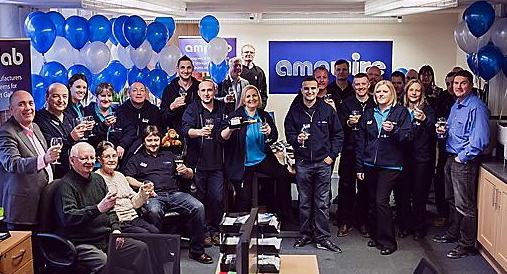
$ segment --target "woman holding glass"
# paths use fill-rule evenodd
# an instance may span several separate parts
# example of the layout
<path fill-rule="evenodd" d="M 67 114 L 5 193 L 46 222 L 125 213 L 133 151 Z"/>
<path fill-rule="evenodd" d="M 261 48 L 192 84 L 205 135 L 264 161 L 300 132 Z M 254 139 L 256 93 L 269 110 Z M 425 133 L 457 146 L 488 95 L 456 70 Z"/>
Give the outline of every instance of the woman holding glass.
<path fill-rule="evenodd" d="M 229 125 L 223 125 L 219 140 L 225 143 L 224 149 L 225 153 L 225 177 L 231 181 L 234 187 L 236 193 L 235 202 L 235 208 L 237 212 L 245 212 L 250 211 L 252 204 L 252 192 L 257 190 L 252 188 L 253 177 L 255 172 L 259 172 L 267 175 L 276 180 L 276 200 L 281 202 L 274 211 L 283 219 L 289 219 L 290 205 L 291 200 L 290 191 L 290 176 L 286 167 L 280 164 L 271 150 L 270 145 L 278 139 L 278 131 L 271 116 L 265 111 L 261 109 L 262 103 L 259 90 L 254 85 L 248 85 L 242 90 L 240 98 L 241 106 L 229 115 L 230 119 L 244 125 L 236 128 Z M 273 209 L 267 209 L 273 213 Z M 252 123 L 244 123 L 248 121 Z"/>
<path fill-rule="evenodd" d="M 87 99 L 88 91 L 88 81 L 87 77 L 83 74 L 75 74 L 70 77 L 68 84 L 68 88 L 70 92 L 70 95 L 67 107 L 64 112 L 72 119 L 80 118 L 84 118 L 84 110 L 83 101 Z"/>
<path fill-rule="evenodd" d="M 132 183 L 141 185 L 137 193 L 131 188 L 128 180 L 136 180 L 129 177 L 128 179 L 121 173 L 115 170 L 118 164 L 118 156 L 114 145 L 110 142 L 106 141 L 101 141 L 97 147 L 97 158 L 102 167 L 95 172 L 101 175 L 104 179 L 108 188 L 108 192 L 116 193 L 116 203 L 114 207 L 120 223 L 121 231 L 125 233 L 159 233 L 158 228 L 138 216 L 136 209 L 140 208 L 144 203 L 148 201 L 148 198 L 156 196 L 153 183 L 150 182 L 146 183 L 134 182 Z"/>
<path fill-rule="evenodd" d="M 403 103 L 409 112 L 412 125 L 412 135 L 417 137 L 406 143 L 404 147 L 405 153 L 403 175 L 403 180 L 399 186 L 401 191 L 399 199 L 397 198 L 401 211 L 400 226 L 399 237 L 404 238 L 408 233 L 413 231 L 413 239 L 417 241 L 421 239 L 426 233 L 425 221 L 426 203 L 428 196 L 432 178 L 428 179 L 427 175 L 434 172 L 436 138 L 435 137 L 435 119 L 434 110 L 426 100 L 424 85 L 420 80 L 414 79 L 407 83 L 404 94 Z"/>
<path fill-rule="evenodd" d="M 365 110 L 359 122 L 359 129 L 356 135 L 356 164 L 357 176 L 359 180 L 366 180 L 370 192 L 369 203 L 371 216 L 371 239 L 367 245 L 371 247 L 377 247 L 382 255 L 389 255 L 397 249 L 392 216 L 392 212 L 389 205 L 390 195 L 394 187 L 398 183 L 403 167 L 403 143 L 411 139 L 411 129 L 410 116 L 406 108 L 398 104 L 395 89 L 391 82 L 384 80 L 376 84 L 374 94 L 375 107 Z"/>
<path fill-rule="evenodd" d="M 113 128 L 116 121 L 116 117 L 112 108 L 113 96 L 114 91 L 113 86 L 109 83 L 104 82 L 98 85 L 95 90 L 96 102 L 91 102 L 84 110 L 84 114 L 87 116 L 92 116 L 96 124 L 93 128 L 93 132 L 95 136 L 89 138 L 88 142 L 94 146 L 95 148 L 97 144 L 104 140 L 108 140 L 109 133 Z"/>

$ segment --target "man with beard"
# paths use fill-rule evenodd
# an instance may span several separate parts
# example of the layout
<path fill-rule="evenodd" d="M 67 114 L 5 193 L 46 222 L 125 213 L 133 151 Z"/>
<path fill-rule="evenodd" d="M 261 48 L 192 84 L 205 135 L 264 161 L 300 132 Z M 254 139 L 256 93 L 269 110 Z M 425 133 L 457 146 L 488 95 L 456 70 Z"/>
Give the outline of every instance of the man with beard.
<path fill-rule="evenodd" d="M 169 121 L 165 121 L 165 124 L 176 130 L 179 135 L 184 136 L 181 128 L 183 114 L 188 104 L 199 99 L 198 94 L 198 89 L 199 81 L 191 75 L 195 69 L 192 61 L 188 56 L 184 55 L 178 60 L 177 69 L 178 76 L 169 83 L 164 90 L 160 107 L 168 115 Z"/>
<path fill-rule="evenodd" d="M 47 89 L 45 98 L 46 100 L 46 108 L 37 112 L 34 121 L 39 126 L 41 131 L 44 136 L 48 146 L 50 146 L 51 138 L 62 138 L 63 145 L 60 157 L 59 164 L 54 165 L 54 177 L 55 179 L 63 177 L 70 168 L 68 154 L 71 147 L 83 137 L 88 128 L 83 124 L 74 125 L 76 124 L 69 115 L 64 111 L 67 107 L 68 103 L 69 92 L 66 86 L 60 83 L 53 83 Z"/>
<path fill-rule="evenodd" d="M 336 106 L 338 110 L 340 105 L 343 101 L 343 100 L 349 96 L 354 94 L 354 90 L 351 83 L 347 80 L 350 74 L 350 70 L 348 60 L 340 59 L 335 62 L 334 67 L 334 71 L 335 81 L 327 86 L 327 92 L 338 98 L 334 101 L 338 102 Z"/>
<path fill-rule="evenodd" d="M 116 111 L 117 119 L 116 125 L 123 130 L 111 133 L 111 139 L 117 147 L 118 157 L 123 158 L 122 166 L 123 168 L 125 162 L 130 157 L 141 147 L 142 141 L 140 136 L 147 125 L 152 125 L 163 128 L 163 122 L 165 117 L 165 113 L 161 111 L 158 107 L 149 102 L 146 98 L 147 91 L 145 85 L 139 82 L 134 82 L 129 88 L 129 99 L 122 104 Z"/>
<path fill-rule="evenodd" d="M 35 230 L 37 223 L 37 216 L 40 197 L 44 187 L 54 178 L 51 166 L 59 157 L 62 149 L 58 146 L 48 147 L 44 137 L 37 124 L 33 123 L 35 112 L 35 105 L 33 97 L 27 91 L 19 90 L 12 93 L 9 99 L 10 104 L 9 109 L 12 115 L 0 129 L 0 178 L 2 178 L 0 197 L 0 203 L 4 210 L 5 222 L 8 230 Z"/>
<path fill-rule="evenodd" d="M 369 92 L 371 96 L 373 93 L 376 84 L 383 79 L 381 71 L 377 66 L 372 66 L 367 69 L 367 74 L 370 84 Z"/>
<path fill-rule="evenodd" d="M 398 71 L 394 71 L 391 75 L 391 81 L 393 85 L 395 88 L 399 104 L 400 103 L 402 103 L 402 101 L 405 85 L 405 76 L 402 72 Z"/>
<path fill-rule="evenodd" d="M 179 164 L 175 163 L 176 157 L 171 151 L 160 150 L 161 142 L 161 135 L 156 126 L 147 126 L 141 134 L 143 139 L 144 148 L 142 149 L 129 159 L 124 170 L 125 176 L 134 178 L 140 182 L 147 181 L 153 182 L 157 197 L 150 197 L 145 206 L 146 212 L 144 215 L 147 220 L 162 230 L 162 219 L 165 213 L 169 211 L 175 211 L 184 216 L 188 216 L 188 222 L 190 235 L 189 254 L 189 258 L 205 264 L 209 264 L 213 263 L 213 259 L 205 253 L 204 248 L 205 213 L 203 204 L 191 195 L 187 193 L 179 191 L 177 181 L 177 177 L 181 177 L 185 179 L 192 179 L 194 174 L 192 169 L 187 167 L 183 164 Z"/>
<path fill-rule="evenodd" d="M 187 108 L 183 116 L 183 131 L 188 138 L 188 149 L 186 159 L 189 166 L 195 170 L 195 174 L 194 179 L 197 192 L 196 196 L 205 206 L 207 213 L 208 219 L 204 244 L 208 246 L 220 244 L 219 237 L 219 225 L 223 215 L 223 204 L 224 182 L 223 165 L 224 161 L 222 144 L 218 142 L 216 134 L 220 129 L 220 125 L 228 113 L 224 103 L 214 99 L 215 93 L 215 83 L 210 80 L 203 80 L 199 85 L 199 96 L 201 100 L 191 103 Z M 211 120 L 212 122 L 211 127 L 208 122 Z"/>
<path fill-rule="evenodd" d="M 242 72 L 243 67 L 241 63 L 241 59 L 237 57 L 229 59 L 229 72 L 225 80 L 221 83 L 218 86 L 217 100 L 220 100 L 225 102 L 229 112 L 236 110 L 241 104 L 240 100 L 242 91 L 249 83 L 248 81 L 240 76 Z"/>
<path fill-rule="evenodd" d="M 259 89 L 261 95 L 262 103 L 261 107 L 263 110 L 267 106 L 268 96 L 267 90 L 266 77 L 264 72 L 261 67 L 256 66 L 253 62 L 255 55 L 255 49 L 253 45 L 249 44 L 244 44 L 241 49 L 242 53 L 242 60 L 243 64 L 241 73 L 241 77 L 247 80 L 251 84 L 255 86 Z"/>

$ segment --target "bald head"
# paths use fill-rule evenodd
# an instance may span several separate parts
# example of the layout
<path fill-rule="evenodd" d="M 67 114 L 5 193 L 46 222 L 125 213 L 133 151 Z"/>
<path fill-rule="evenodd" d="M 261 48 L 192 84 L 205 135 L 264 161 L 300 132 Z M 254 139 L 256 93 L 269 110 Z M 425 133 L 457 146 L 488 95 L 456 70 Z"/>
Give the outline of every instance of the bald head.
<path fill-rule="evenodd" d="M 62 115 L 68 104 L 69 96 L 69 92 L 68 87 L 60 83 L 52 83 L 48 88 L 46 94 L 47 110 L 51 113 L 58 117 L 58 116 Z"/>
<path fill-rule="evenodd" d="M 72 169 L 83 177 L 88 178 L 93 171 L 95 162 L 95 151 L 93 147 L 89 144 L 85 142 L 79 142 L 72 147 L 70 151 L 69 158 Z"/>
<path fill-rule="evenodd" d="M 24 90 L 18 90 L 13 92 L 9 98 L 10 105 L 9 110 L 11 111 L 12 115 L 17 122 L 22 125 L 28 127 L 30 126 L 34 118 L 35 114 L 35 105 L 34 100 L 31 94 Z"/>

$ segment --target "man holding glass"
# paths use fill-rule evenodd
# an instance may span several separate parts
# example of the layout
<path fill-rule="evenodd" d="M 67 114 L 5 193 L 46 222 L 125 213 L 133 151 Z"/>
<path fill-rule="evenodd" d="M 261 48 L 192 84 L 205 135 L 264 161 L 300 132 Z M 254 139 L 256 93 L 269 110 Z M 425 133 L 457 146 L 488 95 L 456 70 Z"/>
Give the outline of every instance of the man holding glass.
<path fill-rule="evenodd" d="M 205 218 L 204 207 L 202 203 L 191 195 L 187 193 L 179 191 L 178 186 L 177 178 L 192 179 L 194 174 L 192 169 L 187 167 L 183 164 L 176 164 L 176 155 L 167 150 L 160 150 L 161 146 L 161 134 L 156 126 L 147 126 L 142 133 L 142 137 L 144 148 L 139 151 L 130 158 L 126 164 L 124 174 L 127 178 L 131 177 L 141 182 L 146 181 L 153 182 L 155 191 L 158 196 L 149 198 L 148 202 L 143 206 L 146 210 L 144 217 L 162 231 L 162 219 L 165 213 L 169 211 L 175 211 L 180 214 L 188 217 L 190 229 L 188 230 L 190 234 L 189 255 L 190 258 L 204 264 L 209 264 L 213 263 L 213 259 L 204 252 L 204 238 Z"/>
<path fill-rule="evenodd" d="M 477 174 L 479 166 L 479 156 L 489 143 L 489 111 L 486 105 L 472 92 L 473 84 L 473 76 L 469 71 L 463 70 L 456 73 L 453 82 L 453 89 L 457 100 L 452 107 L 449 116 L 447 126 L 437 125 L 436 132 L 446 138 L 446 150 L 449 155 L 444 169 L 446 189 L 446 200 L 451 204 L 449 215 L 451 223 L 445 234 L 434 236 L 433 241 L 440 243 L 450 243 L 458 241 L 458 245 L 447 254 L 447 258 L 457 259 L 476 254 L 475 244 L 477 232 Z"/>
<path fill-rule="evenodd" d="M 225 80 L 221 83 L 218 86 L 217 100 L 221 100 L 225 102 L 229 112 L 236 110 L 241 104 L 240 100 L 242 91 L 248 84 L 249 86 L 249 81 L 241 77 L 242 70 L 243 68 L 240 57 L 234 57 L 229 60 L 229 71 L 227 76 Z"/>
<path fill-rule="evenodd" d="M 43 189 L 53 178 L 53 172 L 50 165 L 58 159 L 62 147 L 55 146 L 48 148 L 46 141 L 37 124 L 33 123 L 35 112 L 35 105 L 33 97 L 27 91 L 19 90 L 12 93 L 9 99 L 10 104 L 9 109 L 12 115 L 0 129 L 0 176 L 2 180 L 0 197 L 1 205 L 4 209 L 5 221 L 8 230 L 34 230 L 37 223 L 37 215 L 39 200 Z"/>
<path fill-rule="evenodd" d="M 214 99 L 216 91 L 215 83 L 210 80 L 203 80 L 199 85 L 199 89 L 198 93 L 201 100 L 191 103 L 184 112 L 182 127 L 185 136 L 189 138 L 187 145 L 188 150 L 186 156 L 187 164 L 195 170 L 194 179 L 197 191 L 196 197 L 204 204 L 209 216 L 206 231 L 206 236 L 204 242 L 206 246 L 219 245 L 219 225 L 222 218 L 223 212 L 224 175 L 223 174 L 223 148 L 221 143 L 217 140 L 216 135 L 220 128 L 220 124 L 227 114 L 225 103 Z"/>
<path fill-rule="evenodd" d="M 290 107 L 284 122 L 286 139 L 293 147 L 296 160 L 296 179 L 299 195 L 299 213 L 301 238 L 297 239 L 294 246 L 301 247 L 316 241 L 316 247 L 335 252 L 341 252 L 340 248 L 330 241 L 329 213 L 330 189 L 332 164 L 341 151 L 343 139 L 343 131 L 336 112 L 329 104 L 325 103 L 323 99 L 317 98 L 318 88 L 318 81 L 312 77 L 303 78 L 300 99 L 294 101 Z"/>

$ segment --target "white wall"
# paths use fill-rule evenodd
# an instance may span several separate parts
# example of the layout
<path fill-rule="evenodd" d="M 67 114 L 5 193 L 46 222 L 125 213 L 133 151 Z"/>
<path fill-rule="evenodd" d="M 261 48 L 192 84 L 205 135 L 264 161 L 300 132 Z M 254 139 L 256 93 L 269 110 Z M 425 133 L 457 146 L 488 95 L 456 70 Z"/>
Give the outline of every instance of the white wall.
<path fill-rule="evenodd" d="M 444 79 L 447 72 L 456 65 L 466 66 L 466 59 L 457 61 L 458 52 L 454 39 L 453 30 L 461 18 L 455 13 L 437 13 L 431 14 L 408 16 L 403 17 L 402 23 L 367 23 L 313 24 L 270 25 L 264 24 L 246 24 L 234 25 L 222 24 L 220 33 L 221 37 L 237 37 L 239 46 L 246 43 L 252 43 L 256 48 L 256 56 L 255 63 L 268 72 L 268 41 L 295 40 L 323 41 L 332 40 L 393 40 L 393 68 L 402 67 L 419 69 L 422 65 L 429 64 L 435 69 L 436 78 L 438 86 L 445 86 Z M 275 111 L 277 126 L 280 133 L 280 138 L 284 140 L 283 120 L 294 95 L 270 95 L 267 108 Z M 294 89 L 298 89 L 297 85 Z"/>

